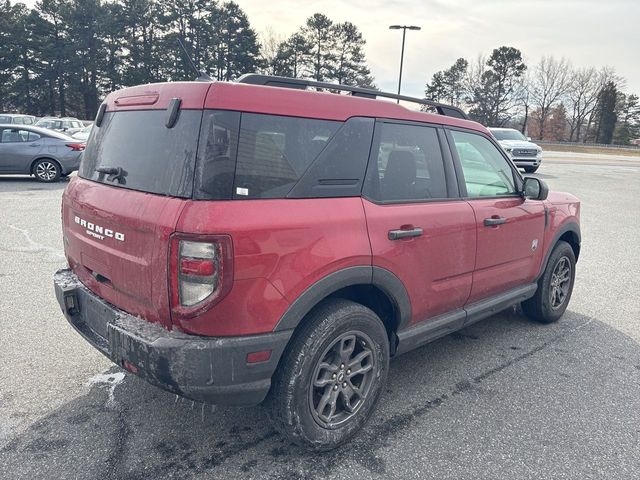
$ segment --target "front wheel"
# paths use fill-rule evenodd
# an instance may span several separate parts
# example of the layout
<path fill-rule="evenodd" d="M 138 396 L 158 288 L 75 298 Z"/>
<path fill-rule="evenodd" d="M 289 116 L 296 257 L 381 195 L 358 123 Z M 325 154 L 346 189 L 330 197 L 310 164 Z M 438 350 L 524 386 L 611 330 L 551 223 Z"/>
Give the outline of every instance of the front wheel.
<path fill-rule="evenodd" d="M 275 376 L 267 402 L 275 428 L 290 440 L 309 449 L 319 451 L 332 449 L 347 441 L 357 433 L 373 412 L 386 381 L 389 358 L 389 343 L 385 327 L 378 316 L 371 310 L 357 303 L 338 299 L 323 303 L 313 311 L 291 343 Z"/>
<path fill-rule="evenodd" d="M 524 167 L 525 172 L 531 174 L 531 173 L 535 173 L 538 169 L 538 167 Z"/>
<path fill-rule="evenodd" d="M 567 242 L 559 241 L 553 249 L 544 272 L 538 283 L 538 288 L 535 295 L 530 299 L 522 303 L 523 310 L 529 318 L 542 323 L 551 323 L 557 321 L 564 313 L 570 300 L 574 283 L 576 259 L 572 248 Z"/>
<path fill-rule="evenodd" d="M 33 169 L 33 173 L 39 181 L 48 183 L 55 182 L 59 180 L 62 172 L 60 167 L 55 161 L 47 159 L 41 159 L 34 165 Z"/>

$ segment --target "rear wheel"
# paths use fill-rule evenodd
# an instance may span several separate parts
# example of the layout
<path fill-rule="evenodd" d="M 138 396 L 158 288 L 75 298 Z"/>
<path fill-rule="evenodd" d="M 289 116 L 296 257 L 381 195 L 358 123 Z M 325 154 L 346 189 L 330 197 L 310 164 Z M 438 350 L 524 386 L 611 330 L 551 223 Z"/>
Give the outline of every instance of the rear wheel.
<path fill-rule="evenodd" d="M 528 173 L 535 173 L 538 169 L 538 167 L 524 167 L 525 172 Z"/>
<path fill-rule="evenodd" d="M 292 341 L 275 376 L 267 404 L 275 427 L 290 440 L 312 450 L 330 450 L 347 441 L 357 433 L 373 412 L 386 380 L 389 358 L 389 347 L 386 329 L 377 315 L 369 309 L 359 304 L 345 300 L 332 300 L 322 304 L 313 311 L 305 324 Z"/>
<path fill-rule="evenodd" d="M 542 323 L 551 323 L 557 321 L 564 313 L 570 300 L 575 278 L 575 255 L 572 248 L 567 242 L 559 241 L 553 249 L 544 272 L 538 283 L 538 288 L 535 295 L 530 299 L 522 303 L 523 310 L 529 318 Z"/>
<path fill-rule="evenodd" d="M 55 161 L 48 159 L 42 159 L 37 161 L 33 168 L 33 174 L 39 181 L 48 183 L 55 182 L 59 180 L 61 175 L 61 169 L 59 165 Z"/>

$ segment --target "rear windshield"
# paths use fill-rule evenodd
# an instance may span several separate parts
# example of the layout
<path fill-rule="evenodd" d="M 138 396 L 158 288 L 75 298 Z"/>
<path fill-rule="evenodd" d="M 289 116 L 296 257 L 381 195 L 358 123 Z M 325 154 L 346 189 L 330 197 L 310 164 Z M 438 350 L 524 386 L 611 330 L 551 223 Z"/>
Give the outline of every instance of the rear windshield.
<path fill-rule="evenodd" d="M 81 177 L 109 185 L 146 192 L 186 198 L 190 198 L 192 194 L 193 177 L 202 112 L 194 110 L 181 110 L 178 119 L 172 128 L 166 128 L 167 110 L 154 110 L 152 111 L 126 111 L 105 113 L 101 125 L 94 127 L 85 150 L 79 171 Z M 109 173 L 109 167 L 115 172 L 120 167 L 121 175 Z M 98 169 L 107 170 L 106 174 Z"/>

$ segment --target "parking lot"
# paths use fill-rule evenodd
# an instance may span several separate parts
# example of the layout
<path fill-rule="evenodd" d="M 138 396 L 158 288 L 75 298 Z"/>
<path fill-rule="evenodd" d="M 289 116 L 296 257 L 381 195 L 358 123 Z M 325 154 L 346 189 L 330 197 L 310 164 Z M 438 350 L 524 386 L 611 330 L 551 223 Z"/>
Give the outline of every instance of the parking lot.
<path fill-rule="evenodd" d="M 640 241 L 640 158 L 562 156 L 549 156 L 537 174 L 553 189 L 569 191 L 582 199 L 582 246 L 574 292 L 568 311 L 558 324 L 543 326 L 529 322 L 516 310 L 510 310 L 393 360 L 390 381 L 374 418 L 354 441 L 331 453 L 309 454 L 284 442 L 273 430 L 263 408 L 216 408 L 181 400 L 115 368 L 73 331 L 62 315 L 53 295 L 52 273 L 64 265 L 60 224 L 60 197 L 66 182 L 47 186 L 28 178 L 0 177 L 0 457 L 0 478 L 90 478 L 113 479 L 160 478 L 303 478 L 307 479 L 429 478 L 444 479 L 637 478 L 640 474 Z"/>

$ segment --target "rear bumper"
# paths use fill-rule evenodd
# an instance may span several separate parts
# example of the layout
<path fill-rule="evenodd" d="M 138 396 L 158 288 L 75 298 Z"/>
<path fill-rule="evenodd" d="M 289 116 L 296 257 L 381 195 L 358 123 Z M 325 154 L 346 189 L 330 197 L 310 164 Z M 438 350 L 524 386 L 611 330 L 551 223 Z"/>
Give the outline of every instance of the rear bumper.
<path fill-rule="evenodd" d="M 270 388 L 272 376 L 292 332 L 286 331 L 246 337 L 202 337 L 169 331 L 160 326 L 130 315 L 109 304 L 88 290 L 71 270 L 65 269 L 57 272 L 54 277 L 55 294 L 67 320 L 87 341 L 118 365 L 134 373 L 154 385 L 176 394 L 201 402 L 230 405 L 254 405 L 263 401 Z M 265 362 L 246 364 L 247 354 L 264 350 L 272 350 L 270 358 Z"/>
<path fill-rule="evenodd" d="M 62 174 L 68 174 L 79 169 L 81 158 L 82 153 L 80 152 L 69 154 L 63 157 L 58 159 L 60 164 L 62 168 Z"/>

